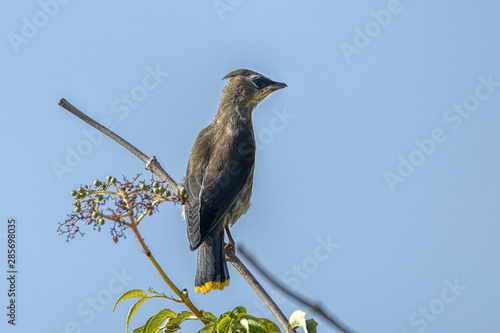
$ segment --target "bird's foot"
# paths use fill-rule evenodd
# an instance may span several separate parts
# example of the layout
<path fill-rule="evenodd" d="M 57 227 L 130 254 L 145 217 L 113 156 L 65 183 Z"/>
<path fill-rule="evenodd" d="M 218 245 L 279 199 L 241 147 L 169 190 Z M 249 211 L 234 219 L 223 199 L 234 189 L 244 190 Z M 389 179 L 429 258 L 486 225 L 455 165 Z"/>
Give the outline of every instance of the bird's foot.
<path fill-rule="evenodd" d="M 228 241 L 225 246 L 225 250 L 227 250 L 227 248 L 230 248 L 233 252 L 234 253 L 236 254 L 236 247 L 234 241 Z"/>
<path fill-rule="evenodd" d="M 226 243 L 226 247 L 229 246 L 236 255 L 236 248 L 235 243 L 229 230 L 229 226 L 225 226 L 226 233 L 228 237 L 228 242 Z"/>

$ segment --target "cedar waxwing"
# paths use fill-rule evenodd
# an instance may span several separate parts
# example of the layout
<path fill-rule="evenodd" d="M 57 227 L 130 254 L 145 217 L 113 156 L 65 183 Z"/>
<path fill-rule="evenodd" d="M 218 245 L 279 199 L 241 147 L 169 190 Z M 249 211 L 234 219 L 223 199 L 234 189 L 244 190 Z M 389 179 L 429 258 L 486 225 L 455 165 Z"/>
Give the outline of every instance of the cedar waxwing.
<path fill-rule="evenodd" d="M 187 191 L 188 198 L 183 210 L 191 251 L 198 250 L 197 268 L 195 282 L 195 292 L 208 293 L 212 288 L 221 290 L 229 284 L 229 274 L 225 258 L 224 241 L 224 229 L 228 235 L 228 244 L 235 249 L 229 229 L 249 208 L 253 182 L 254 166 L 256 145 L 252 122 L 252 112 L 258 103 L 274 91 L 287 87 L 284 83 L 275 82 L 259 73 L 246 69 L 238 69 L 227 74 L 223 79 L 231 79 L 223 90 L 217 113 L 212 122 L 198 134 L 192 148 L 186 172 L 181 184 Z"/>

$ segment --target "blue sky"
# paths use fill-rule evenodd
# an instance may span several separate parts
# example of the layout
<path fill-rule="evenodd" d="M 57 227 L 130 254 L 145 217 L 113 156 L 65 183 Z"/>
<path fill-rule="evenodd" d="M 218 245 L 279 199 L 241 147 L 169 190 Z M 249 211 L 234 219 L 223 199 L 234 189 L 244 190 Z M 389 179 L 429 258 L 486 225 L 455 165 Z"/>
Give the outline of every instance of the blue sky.
<path fill-rule="evenodd" d="M 251 250 L 258 260 L 289 287 L 320 301 L 348 326 L 359 332 L 499 332 L 500 178 L 500 3 L 493 1 L 432 2 L 423 0 L 286 2 L 282 1 L 124 1 L 117 3 L 44 0 L 5 4 L 0 12 L 0 30 L 2 110 L 0 120 L 2 138 L 0 247 L 2 276 L 7 276 L 7 220 L 17 218 L 18 264 L 17 326 L 8 325 L 5 314 L 0 322 L 1 332 L 124 332 L 129 301 L 111 313 L 113 301 L 125 290 L 151 287 L 169 293 L 131 234 L 114 245 L 106 227 L 100 234 L 84 228 L 87 234 L 68 243 L 55 230 L 72 210 L 70 190 L 108 176 L 149 176 L 141 161 L 110 140 L 96 135 L 87 125 L 56 105 L 62 96 L 95 119 L 106 123 L 148 155 L 154 155 L 177 181 L 183 176 L 194 137 L 213 119 L 225 81 L 219 79 L 236 68 L 250 68 L 289 86 L 269 97 L 254 110 L 254 125 L 258 146 L 252 207 L 231 230 L 236 242 Z M 143 236 L 160 263 L 180 288 L 188 288 L 195 305 L 218 315 L 240 304 L 257 316 L 271 316 L 244 280 L 230 266 L 231 284 L 225 291 L 196 295 L 193 286 L 197 253 L 190 253 L 180 207 L 166 204 L 142 225 Z M 162 308 L 185 309 L 174 304 L 155 299 L 138 310 L 130 326 L 135 327 Z M 265 284 L 287 316 L 297 309 L 308 311 Z M 9 301 L 7 279 L 0 280 L 0 301 L 3 312 Z M 308 314 L 319 322 L 321 332 L 335 331 L 312 312 Z M 185 327 L 186 333 L 201 328 L 196 322 Z"/>

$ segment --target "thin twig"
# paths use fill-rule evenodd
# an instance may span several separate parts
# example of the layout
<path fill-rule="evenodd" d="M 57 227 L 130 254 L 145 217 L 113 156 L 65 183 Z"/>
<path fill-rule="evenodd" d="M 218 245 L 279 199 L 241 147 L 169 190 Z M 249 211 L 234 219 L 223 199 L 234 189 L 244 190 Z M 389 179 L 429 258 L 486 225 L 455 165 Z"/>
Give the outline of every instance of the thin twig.
<path fill-rule="evenodd" d="M 86 115 L 63 98 L 60 100 L 59 105 L 117 142 L 135 155 L 146 164 L 146 169 L 151 171 L 163 180 L 174 192 L 178 193 L 178 185 L 165 171 L 157 161 L 155 157 L 150 158 L 115 133 L 105 127 Z M 288 333 L 288 320 L 269 295 L 229 247 L 226 250 L 226 257 L 231 263 L 252 287 L 265 303 L 282 326 Z M 190 301 L 187 290 L 180 291 L 171 281 L 154 258 L 146 245 L 139 232 L 136 225 L 131 227 L 144 252 L 162 277 L 169 286 L 198 318 L 202 317 L 201 313 Z M 202 321 L 206 324 L 204 320 L 200 320 Z"/>
<path fill-rule="evenodd" d="M 132 225 L 131 228 L 133 231 L 135 236 L 139 242 L 143 251 L 160 275 L 165 282 L 180 299 L 191 311 L 197 317 L 206 325 L 210 322 L 204 320 L 202 314 L 191 301 L 188 295 L 187 290 L 180 290 L 170 279 L 166 274 L 158 263 L 145 243 L 136 225 Z"/>
<path fill-rule="evenodd" d="M 288 329 L 288 321 L 286 317 L 281 310 L 267 292 L 260 284 L 253 275 L 240 260 L 233 251 L 231 247 L 226 247 L 225 252 L 227 261 L 230 262 L 251 286 L 270 310 L 276 318 L 280 324 L 285 330 L 285 332 L 289 332 Z M 294 330 L 290 332 L 296 332 Z"/>
<path fill-rule="evenodd" d="M 84 121 L 88 124 L 105 134 L 128 150 L 140 159 L 146 164 L 146 169 L 157 175 L 161 179 L 176 193 L 178 193 L 178 185 L 160 165 L 154 156 L 150 158 L 124 139 L 82 112 L 62 97 L 59 103 L 59 105 L 76 116 Z"/>
<path fill-rule="evenodd" d="M 348 329 L 336 319 L 331 315 L 326 312 L 328 312 L 322 305 L 317 302 L 310 300 L 303 296 L 286 288 L 281 284 L 266 270 L 263 267 L 263 266 L 256 262 L 256 260 L 240 245 L 238 249 L 244 258 L 246 260 L 261 274 L 272 284 L 281 291 L 285 294 L 308 307 L 313 311 L 321 315 L 325 319 L 342 332 L 347 333 L 353 333 L 354 331 Z"/>

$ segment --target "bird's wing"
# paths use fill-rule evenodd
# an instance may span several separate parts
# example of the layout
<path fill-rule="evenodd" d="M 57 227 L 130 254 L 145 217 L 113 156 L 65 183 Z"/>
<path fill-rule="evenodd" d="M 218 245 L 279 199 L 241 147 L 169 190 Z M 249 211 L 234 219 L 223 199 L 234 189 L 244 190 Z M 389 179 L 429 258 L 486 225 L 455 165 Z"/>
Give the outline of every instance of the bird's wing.
<path fill-rule="evenodd" d="M 185 176 L 184 184 L 188 194 L 188 200 L 184 206 L 184 217 L 186 222 L 188 238 L 190 243 L 191 251 L 197 248 L 201 242 L 200 241 L 201 236 L 200 231 L 200 219 L 199 214 L 200 206 L 199 193 L 201 189 L 202 182 L 198 178 L 191 174 Z"/>
<path fill-rule="evenodd" d="M 190 244 L 192 250 L 196 249 L 210 234 L 214 228 L 218 225 L 248 180 L 249 176 L 253 169 L 254 163 L 254 149 L 255 145 L 253 141 L 247 143 L 239 140 L 235 140 L 234 147 L 230 147 L 224 159 L 224 163 L 220 163 L 216 158 L 211 159 L 204 173 L 203 174 L 194 172 L 186 175 L 185 181 L 189 196 L 189 198 L 186 209 L 186 219 Z"/>

